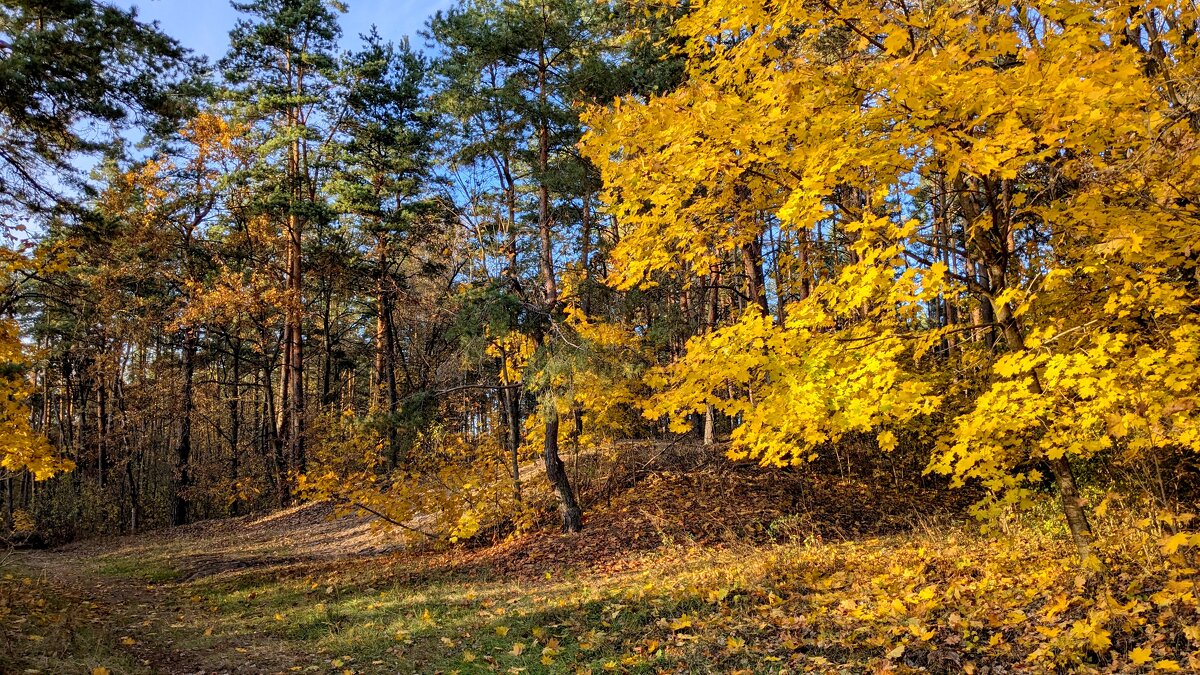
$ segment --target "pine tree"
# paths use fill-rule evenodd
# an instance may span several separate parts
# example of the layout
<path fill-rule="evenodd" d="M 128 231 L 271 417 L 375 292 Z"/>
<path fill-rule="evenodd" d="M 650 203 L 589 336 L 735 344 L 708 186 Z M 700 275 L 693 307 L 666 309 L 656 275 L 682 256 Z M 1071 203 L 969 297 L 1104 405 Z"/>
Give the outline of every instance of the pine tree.
<path fill-rule="evenodd" d="M 71 160 L 83 154 L 100 152 L 115 142 L 118 131 L 140 128 L 162 131 L 187 115 L 200 84 L 194 79 L 199 65 L 180 44 L 155 27 L 139 21 L 136 12 L 93 0 L 13 0 L 0 5 L 0 151 L 0 206 L 11 216 L 72 206 L 71 192 L 88 189 Z M 106 134 L 79 133 L 88 124 Z"/>
<path fill-rule="evenodd" d="M 291 470 L 305 471 L 304 301 L 305 229 L 328 221 L 330 215 L 321 190 L 327 173 L 325 164 L 332 147 L 337 114 L 330 109 L 337 78 L 336 46 L 340 33 L 336 15 L 338 5 L 320 0 L 256 0 L 233 5 L 245 15 L 230 34 L 230 51 L 220 64 L 229 87 L 229 98 L 260 137 L 263 160 L 252 177 L 258 186 L 258 209 L 279 225 L 284 242 L 285 315 L 276 438 Z"/>
<path fill-rule="evenodd" d="M 397 374 L 397 330 L 394 313 L 402 290 L 407 284 L 403 267 L 410 257 L 413 244 L 430 236 L 433 205 L 429 198 L 433 144 L 433 118 L 421 95 L 427 66 L 423 58 L 411 50 L 406 40 L 397 46 L 384 41 L 374 29 L 365 38 L 364 48 L 348 55 L 342 68 L 347 85 L 344 137 L 338 156 L 339 163 L 331 190 L 337 197 L 336 208 L 357 227 L 372 251 L 369 275 L 375 298 L 374 369 L 372 377 L 372 409 L 386 412 L 388 456 L 393 468 L 401 463 L 397 430 L 400 396 Z"/>

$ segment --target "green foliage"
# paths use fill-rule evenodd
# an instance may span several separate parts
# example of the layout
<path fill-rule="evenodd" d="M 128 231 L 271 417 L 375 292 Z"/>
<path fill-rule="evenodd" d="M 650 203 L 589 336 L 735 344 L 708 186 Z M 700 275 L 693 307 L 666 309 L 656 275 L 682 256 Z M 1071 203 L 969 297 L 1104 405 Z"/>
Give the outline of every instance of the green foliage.
<path fill-rule="evenodd" d="M 200 65 L 179 43 L 155 27 L 139 21 L 135 11 L 92 0 L 21 0 L 6 2 L 0 8 L 0 53 L 0 118 L 4 123 L 0 136 L 0 206 L 8 219 L 52 208 L 78 208 L 55 184 L 74 190 L 86 188 L 71 162 L 82 153 L 94 153 L 116 142 L 116 132 L 139 128 L 160 131 L 188 115 L 198 86 L 195 75 Z M 90 133 L 80 133 L 87 125 L 95 125 Z"/>

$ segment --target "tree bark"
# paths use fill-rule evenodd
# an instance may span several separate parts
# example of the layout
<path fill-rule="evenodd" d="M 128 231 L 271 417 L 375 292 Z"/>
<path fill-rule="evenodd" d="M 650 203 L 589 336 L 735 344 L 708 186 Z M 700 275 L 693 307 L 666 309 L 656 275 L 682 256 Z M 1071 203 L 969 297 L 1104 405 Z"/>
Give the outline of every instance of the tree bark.
<path fill-rule="evenodd" d="M 519 451 L 521 443 L 521 425 L 520 392 L 512 387 L 508 372 L 507 354 L 502 351 L 501 356 L 502 361 L 501 366 L 502 399 L 505 407 L 505 412 L 504 416 L 507 424 L 510 468 L 513 483 L 514 497 L 517 503 L 522 503 L 522 493 L 519 460 Z"/>
<path fill-rule="evenodd" d="M 544 457 L 547 474 L 558 498 L 561 523 L 564 532 L 579 532 L 582 528 L 582 512 L 576 501 L 564 464 L 559 455 L 558 441 L 559 429 L 559 419 L 556 408 L 551 407 L 546 411 Z"/>
<path fill-rule="evenodd" d="M 742 247 L 742 255 L 746 278 L 746 289 L 748 301 L 758 306 L 765 316 L 769 311 L 765 285 L 765 276 L 763 268 L 761 237 L 756 237 L 753 241 L 749 242 Z"/>
<path fill-rule="evenodd" d="M 549 121 L 545 114 L 548 98 L 547 79 L 549 68 L 545 47 L 539 48 L 538 91 L 540 107 L 537 132 L 538 144 L 538 222 L 541 248 L 540 263 L 543 279 L 545 298 L 545 310 L 550 316 L 551 321 L 558 305 L 557 287 L 554 265 L 552 223 L 547 175 L 549 168 Z M 558 497 L 563 529 L 568 532 L 578 532 L 582 527 L 581 512 L 559 453 L 558 441 L 559 421 L 554 400 L 548 400 L 545 406 L 545 435 L 544 458 L 547 474 Z"/>
<path fill-rule="evenodd" d="M 15 499 L 13 484 L 13 478 L 11 474 L 4 476 L 5 492 L 5 518 L 4 522 L 5 530 L 11 531 L 13 527 L 14 499 Z"/>
<path fill-rule="evenodd" d="M 241 501 L 237 483 L 239 479 L 239 461 L 241 425 L 241 388 L 240 384 L 241 374 L 241 339 L 229 338 L 228 342 L 232 356 L 232 372 L 230 380 L 228 407 L 228 413 L 230 417 L 230 432 L 229 436 L 230 456 L 230 479 L 233 492 L 230 499 L 229 510 L 229 515 L 235 516 L 239 514 Z"/>
<path fill-rule="evenodd" d="M 706 318 L 705 329 L 707 333 L 715 332 L 719 310 L 719 295 L 720 273 L 719 267 L 715 265 L 710 269 L 709 279 L 708 298 L 706 310 Z M 707 403 L 705 409 L 703 427 L 703 445 L 710 446 L 715 443 L 715 436 L 716 412 L 713 404 Z"/>
<path fill-rule="evenodd" d="M 381 388 L 386 398 L 386 408 L 389 418 L 387 422 L 388 450 L 387 455 L 393 469 L 400 464 L 399 446 L 396 428 L 396 418 L 399 407 L 398 390 L 395 361 L 395 332 L 393 324 L 393 302 L 387 285 L 389 260 L 387 253 L 388 242 L 386 235 L 381 233 L 376 240 L 377 275 L 376 286 L 376 300 L 375 373 L 376 387 L 372 394 L 373 404 L 378 405 Z"/>
<path fill-rule="evenodd" d="M 192 419 L 194 410 L 194 384 L 195 358 L 198 346 L 195 327 L 189 327 L 185 330 L 183 354 L 182 418 L 180 424 L 180 435 L 177 447 L 174 470 L 173 503 L 170 525 L 178 527 L 187 523 L 189 516 L 189 502 L 186 494 L 191 485 Z"/>

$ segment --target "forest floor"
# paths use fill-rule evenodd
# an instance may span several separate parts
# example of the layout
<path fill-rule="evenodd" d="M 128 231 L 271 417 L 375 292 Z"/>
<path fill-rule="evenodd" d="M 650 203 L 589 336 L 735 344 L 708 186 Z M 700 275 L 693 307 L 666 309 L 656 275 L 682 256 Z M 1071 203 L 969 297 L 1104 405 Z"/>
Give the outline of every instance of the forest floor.
<path fill-rule="evenodd" d="M 1109 553 L 1105 575 L 1082 573 L 1055 526 L 1020 524 L 1006 534 L 984 536 L 962 515 L 974 495 L 906 486 L 886 491 L 851 478 L 814 474 L 773 474 L 753 468 L 712 464 L 683 471 L 651 471 L 590 507 L 584 533 L 571 535 L 542 531 L 466 547 L 411 551 L 361 517 L 334 518 L 328 504 L 305 505 L 272 514 L 201 523 L 167 532 L 78 543 L 46 551 L 18 552 L 0 563 L 0 673 L 318 673 L 889 672 L 1045 672 L 1067 666 L 1101 672 L 1135 672 L 1200 666 L 1195 595 L 1182 587 L 1136 611 L 1129 604 L 1181 582 Z"/>

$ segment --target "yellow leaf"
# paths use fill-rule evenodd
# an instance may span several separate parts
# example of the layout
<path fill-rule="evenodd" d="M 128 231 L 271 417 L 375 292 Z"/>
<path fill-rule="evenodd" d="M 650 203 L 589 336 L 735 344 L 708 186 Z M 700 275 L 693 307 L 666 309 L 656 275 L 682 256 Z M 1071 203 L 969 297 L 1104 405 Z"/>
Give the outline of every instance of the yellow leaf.
<path fill-rule="evenodd" d="M 1177 672 L 1182 670 L 1182 669 L 1178 662 L 1174 660 L 1161 660 L 1155 663 L 1155 670 L 1158 670 L 1170 672 Z"/>
<path fill-rule="evenodd" d="M 509 631 L 509 627 L 501 625 L 495 627 L 495 632 L 497 636 L 503 637 L 507 635 Z"/>
<path fill-rule="evenodd" d="M 90 669 L 91 675 L 111 675 L 111 671 L 105 667 L 101 666 Z"/>
<path fill-rule="evenodd" d="M 511 653 L 514 657 L 518 657 L 524 652 L 525 648 L 525 643 L 517 642 L 512 645 Z"/>
<path fill-rule="evenodd" d="M 1138 647 L 1133 649 L 1129 652 L 1129 656 L 1132 662 L 1136 665 L 1141 665 L 1150 661 L 1152 657 L 1151 650 L 1143 647 Z"/>
<path fill-rule="evenodd" d="M 883 45 L 887 53 L 895 55 L 900 52 L 909 41 L 909 36 L 905 31 L 896 29 L 884 39 Z"/>
<path fill-rule="evenodd" d="M 897 445 L 897 438 L 891 431 L 885 430 L 877 433 L 877 442 L 880 450 L 885 453 L 893 451 Z"/>
<path fill-rule="evenodd" d="M 121 638 L 120 642 L 122 645 L 129 646 L 137 644 L 137 641 L 130 637 L 126 636 Z"/>
<path fill-rule="evenodd" d="M 681 631 L 690 628 L 693 624 L 691 619 L 685 612 L 685 614 L 671 622 L 670 627 L 673 631 Z"/>
<path fill-rule="evenodd" d="M 1163 552 L 1168 555 L 1174 554 L 1180 547 L 1188 545 L 1191 540 L 1191 536 L 1185 532 L 1178 532 L 1166 540 L 1162 545 Z"/>

